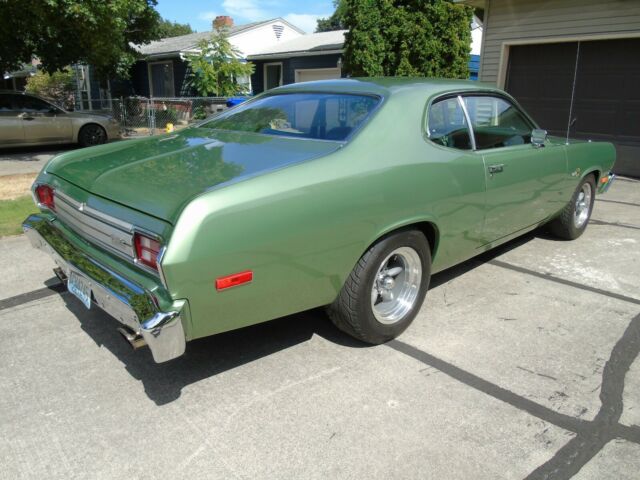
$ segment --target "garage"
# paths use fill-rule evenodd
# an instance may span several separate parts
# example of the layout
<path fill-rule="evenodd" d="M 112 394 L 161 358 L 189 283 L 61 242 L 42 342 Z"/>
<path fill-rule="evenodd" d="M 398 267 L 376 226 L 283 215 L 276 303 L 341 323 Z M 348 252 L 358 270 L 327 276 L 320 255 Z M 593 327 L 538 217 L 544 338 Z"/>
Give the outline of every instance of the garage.
<path fill-rule="evenodd" d="M 295 71 L 295 78 L 296 83 L 318 80 L 336 79 L 341 78 L 341 68 L 324 68 L 322 69 L 304 69 Z"/>
<path fill-rule="evenodd" d="M 509 49 L 505 87 L 531 114 L 541 126 L 554 135 L 566 136 L 568 130 L 571 137 L 586 139 L 610 141 L 616 145 L 618 160 L 613 170 L 620 175 L 640 176 L 640 67 L 638 53 L 640 49 L 640 38 L 604 40 L 522 45 L 512 45 Z"/>

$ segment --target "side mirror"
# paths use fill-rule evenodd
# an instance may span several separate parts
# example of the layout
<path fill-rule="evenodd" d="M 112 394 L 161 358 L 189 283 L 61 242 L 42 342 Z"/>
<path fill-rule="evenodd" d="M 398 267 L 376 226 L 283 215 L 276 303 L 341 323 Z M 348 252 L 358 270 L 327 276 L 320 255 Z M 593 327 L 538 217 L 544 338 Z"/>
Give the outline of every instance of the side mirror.
<path fill-rule="evenodd" d="M 544 146 L 547 138 L 547 131 L 542 129 L 533 129 L 531 133 L 531 143 L 534 147 L 539 148 Z"/>

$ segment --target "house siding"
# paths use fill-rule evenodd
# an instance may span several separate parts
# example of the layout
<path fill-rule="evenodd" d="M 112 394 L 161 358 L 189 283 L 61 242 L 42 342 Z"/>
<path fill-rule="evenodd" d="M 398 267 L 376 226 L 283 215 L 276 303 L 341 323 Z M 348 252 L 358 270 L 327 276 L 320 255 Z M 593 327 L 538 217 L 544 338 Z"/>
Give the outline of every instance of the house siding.
<path fill-rule="evenodd" d="M 552 41 L 557 38 L 559 42 L 575 39 L 600 38 L 611 35 L 623 37 L 626 33 L 631 36 L 640 34 L 640 2 L 625 0 L 557 0 L 553 1 L 527 0 L 486 0 L 483 46 L 480 70 L 480 81 L 502 84 L 507 58 L 500 60 L 503 54 L 504 46 L 513 43 L 536 43 Z"/>

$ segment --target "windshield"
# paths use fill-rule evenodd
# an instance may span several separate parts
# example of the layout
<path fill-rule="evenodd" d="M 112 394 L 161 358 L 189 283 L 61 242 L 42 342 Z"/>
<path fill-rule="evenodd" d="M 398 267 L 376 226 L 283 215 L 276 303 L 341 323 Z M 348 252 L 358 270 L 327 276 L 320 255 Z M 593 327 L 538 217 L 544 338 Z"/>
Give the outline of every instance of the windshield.
<path fill-rule="evenodd" d="M 266 96 L 236 107 L 205 123 L 200 127 L 236 131 L 241 131 L 293 137 L 340 141 L 344 140 L 361 125 L 381 100 L 376 96 L 324 93 L 297 93 Z"/>

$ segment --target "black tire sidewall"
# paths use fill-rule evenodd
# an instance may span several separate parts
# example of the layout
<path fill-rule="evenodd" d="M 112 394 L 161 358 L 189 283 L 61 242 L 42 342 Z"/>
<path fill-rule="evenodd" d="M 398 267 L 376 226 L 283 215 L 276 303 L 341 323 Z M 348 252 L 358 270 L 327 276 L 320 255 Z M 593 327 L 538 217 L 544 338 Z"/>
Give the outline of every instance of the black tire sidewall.
<path fill-rule="evenodd" d="M 87 147 L 99 145 L 103 144 L 107 142 L 107 137 L 106 132 L 104 128 L 97 124 L 89 124 L 83 126 L 80 130 L 78 136 L 78 140 L 79 144 L 83 147 Z M 102 131 L 103 135 L 103 141 L 99 143 L 89 143 L 86 138 L 91 128 L 98 128 Z"/>
<path fill-rule="evenodd" d="M 420 231 L 408 230 L 395 233 L 382 239 L 372 248 L 368 257 L 363 271 L 364 275 L 364 280 L 358 288 L 356 309 L 362 331 L 369 337 L 372 343 L 382 343 L 398 336 L 410 325 L 420 309 L 424 300 L 430 280 L 431 266 L 431 258 L 429 244 L 424 235 Z M 375 318 L 370 301 L 372 288 L 381 263 L 390 253 L 400 247 L 411 247 L 418 253 L 422 266 L 422 272 L 420 290 L 412 308 L 402 320 L 390 325 L 383 324 Z"/>

